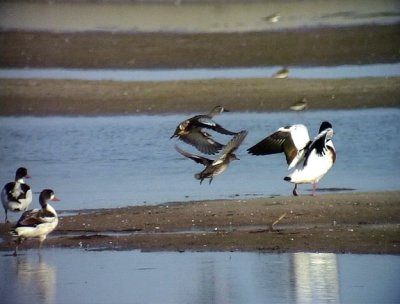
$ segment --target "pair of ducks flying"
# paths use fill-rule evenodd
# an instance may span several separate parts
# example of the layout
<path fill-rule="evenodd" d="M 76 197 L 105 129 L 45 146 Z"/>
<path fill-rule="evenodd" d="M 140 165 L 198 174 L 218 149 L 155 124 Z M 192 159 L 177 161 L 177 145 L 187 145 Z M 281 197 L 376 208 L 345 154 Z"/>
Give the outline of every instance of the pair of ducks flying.
<path fill-rule="evenodd" d="M 214 177 L 225 171 L 228 167 L 231 161 L 239 159 L 234 153 L 241 144 L 247 135 L 248 131 L 233 132 L 224 128 L 213 120 L 214 116 L 223 112 L 228 112 L 230 111 L 221 106 L 216 106 L 207 114 L 194 116 L 180 123 L 177 127 L 171 138 L 177 137 L 181 140 L 195 147 L 201 152 L 208 154 L 214 154 L 222 150 L 218 158 L 213 160 L 203 156 L 192 154 L 183 150 L 176 145 L 175 147 L 178 152 L 184 156 L 196 162 L 205 166 L 205 169 L 199 173 L 195 174 L 195 178 L 200 180 L 200 185 L 204 179 L 208 178 L 210 184 Z M 225 145 L 222 144 L 214 140 L 211 135 L 204 131 L 204 129 L 209 129 L 225 135 L 233 135 L 232 139 Z"/>
<path fill-rule="evenodd" d="M 5 212 L 5 221 L 8 222 L 8 211 L 14 212 L 25 211 L 20 217 L 17 223 L 13 228 L 11 232 L 15 240 L 15 248 L 14 255 L 17 255 L 18 247 L 22 240 L 28 238 L 39 238 L 40 244 L 40 248 L 47 235 L 55 229 L 58 224 L 58 216 L 56 210 L 47 202 L 52 201 L 59 201 L 59 199 L 55 197 L 53 190 L 49 189 L 45 189 L 40 193 L 39 200 L 42 209 L 35 209 L 26 211 L 32 200 L 32 189 L 25 183 L 24 178 L 30 178 L 27 169 L 23 167 L 17 169 L 15 179 L 16 181 L 7 183 L 3 188 L 1 192 L 1 199 Z"/>
<path fill-rule="evenodd" d="M 315 196 L 316 186 L 319 181 L 329 170 L 333 165 L 336 159 L 336 152 L 332 140 L 334 133 L 332 126 L 329 122 L 325 121 L 321 123 L 318 135 L 312 141 L 310 139 L 307 127 L 303 125 L 299 124 L 280 128 L 247 150 L 249 154 L 256 155 L 266 155 L 284 152 L 289 170 L 294 169 L 284 180 L 295 184 L 293 191 L 293 195 L 298 196 L 297 184 L 311 183 L 313 185 L 312 194 Z M 200 151 L 207 154 L 214 154 L 222 149 L 220 155 L 216 160 L 212 160 L 205 157 L 189 153 L 175 146 L 176 150 L 184 156 L 198 163 L 203 164 L 206 168 L 199 173 L 195 174 L 195 178 L 200 180 L 200 184 L 206 178 L 210 178 L 210 183 L 215 176 L 220 174 L 226 170 L 232 160 L 238 159 L 234 153 L 241 144 L 247 135 L 247 131 L 244 130 L 237 133 L 227 130 L 212 120 L 214 116 L 227 110 L 220 106 L 216 106 L 208 115 L 198 115 L 188 119 L 179 124 L 171 138 L 176 137 L 185 142 L 195 147 Z M 204 129 L 210 129 L 223 134 L 235 136 L 224 146 L 213 139 Z"/>

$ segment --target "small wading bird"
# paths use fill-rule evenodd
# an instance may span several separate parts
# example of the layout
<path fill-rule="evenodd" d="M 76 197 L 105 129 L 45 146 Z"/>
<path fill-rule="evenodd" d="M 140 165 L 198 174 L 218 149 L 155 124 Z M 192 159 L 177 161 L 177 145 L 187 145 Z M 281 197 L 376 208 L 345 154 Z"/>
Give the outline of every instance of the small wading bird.
<path fill-rule="evenodd" d="M 59 201 L 59 199 L 55 197 L 53 190 L 49 189 L 44 189 L 40 194 L 39 198 L 39 202 L 42 208 L 40 209 L 35 209 L 24 212 L 11 232 L 12 235 L 16 238 L 15 243 L 16 244 L 15 248 L 14 255 L 17 255 L 18 246 L 22 243 L 23 239 L 30 238 L 39 238 L 40 243 L 38 248 L 41 248 L 43 242 L 46 238 L 48 234 L 54 230 L 58 224 L 58 218 L 57 214 L 55 210 L 47 201 Z"/>
<path fill-rule="evenodd" d="M 25 183 L 24 178 L 30 178 L 27 169 L 23 167 L 17 169 L 14 182 L 10 182 L 5 185 L 1 192 L 1 199 L 5 212 L 5 222 L 8 222 L 8 211 L 17 212 L 21 211 L 25 211 L 29 206 L 32 201 L 32 191 L 30 187 Z"/>
<path fill-rule="evenodd" d="M 288 68 L 285 67 L 275 73 L 273 76 L 275 78 L 284 79 L 288 77 L 289 73 L 289 72 Z"/>
<path fill-rule="evenodd" d="M 220 125 L 213 121 L 213 117 L 223 112 L 230 112 L 222 106 L 216 106 L 208 114 L 202 115 L 197 115 L 190 118 L 180 123 L 177 127 L 174 133 L 170 138 L 176 137 L 185 142 L 197 148 L 201 152 L 207 154 L 214 154 L 221 150 L 225 146 L 220 143 L 214 140 L 208 133 L 203 130 L 205 128 L 212 130 L 225 135 L 234 135 L 238 132 L 232 132 L 224 128 Z"/>
<path fill-rule="evenodd" d="M 334 132 L 330 123 L 325 121 L 321 124 L 318 135 L 311 142 L 308 131 L 306 126 L 299 124 L 281 128 L 252 147 L 248 149 L 249 153 L 255 155 L 266 155 L 284 152 L 289 170 L 294 168 L 293 172 L 284 178 L 284 180 L 295 184 L 293 191 L 293 195 L 298 196 L 297 184 L 311 183 L 313 185 L 312 194 L 315 195 L 316 187 L 319 181 L 329 170 L 333 165 L 336 159 L 336 152 L 332 140 Z"/>
<path fill-rule="evenodd" d="M 272 14 L 262 18 L 265 21 L 272 23 L 276 23 L 280 20 L 281 16 L 279 13 L 274 13 Z"/>
<path fill-rule="evenodd" d="M 294 111 L 301 111 L 305 110 L 308 106 L 307 100 L 304 96 L 301 100 L 297 101 L 290 106 L 290 109 Z"/>
<path fill-rule="evenodd" d="M 233 137 L 223 149 L 220 155 L 216 160 L 212 160 L 201 156 L 191 154 L 181 149 L 177 146 L 175 146 L 176 150 L 181 154 L 186 157 L 206 167 L 203 171 L 195 174 L 195 178 L 200 180 L 200 185 L 204 179 L 208 178 L 210 184 L 215 176 L 219 175 L 227 169 L 231 161 L 236 160 L 240 160 L 234 153 L 243 141 L 247 135 L 247 131 L 243 130 Z"/>

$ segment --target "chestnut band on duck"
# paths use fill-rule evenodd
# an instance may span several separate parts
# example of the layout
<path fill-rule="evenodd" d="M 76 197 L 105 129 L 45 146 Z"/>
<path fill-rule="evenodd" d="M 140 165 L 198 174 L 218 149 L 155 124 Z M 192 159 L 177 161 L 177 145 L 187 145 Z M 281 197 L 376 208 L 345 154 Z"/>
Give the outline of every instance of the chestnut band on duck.
<path fill-rule="evenodd" d="M 47 202 L 52 201 L 60 201 L 55 195 L 53 190 L 49 189 L 44 189 L 40 194 L 39 198 L 39 202 L 41 206 L 41 209 L 35 209 L 24 212 L 18 221 L 16 225 L 12 231 L 12 233 L 16 239 L 15 241 L 16 245 L 15 248 L 14 255 L 18 255 L 17 254 L 18 247 L 24 239 L 29 238 L 39 238 L 40 243 L 39 248 L 41 247 L 43 242 L 46 238 L 48 234 L 52 232 L 58 225 L 58 216 L 56 210 Z"/>

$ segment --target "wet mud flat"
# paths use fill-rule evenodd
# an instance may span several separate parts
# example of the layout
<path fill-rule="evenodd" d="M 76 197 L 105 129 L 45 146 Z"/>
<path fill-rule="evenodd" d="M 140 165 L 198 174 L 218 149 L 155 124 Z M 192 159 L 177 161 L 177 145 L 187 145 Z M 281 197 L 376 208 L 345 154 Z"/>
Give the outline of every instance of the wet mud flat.
<path fill-rule="evenodd" d="M 358 109 L 376 107 L 398 107 L 400 98 L 400 77 L 371 78 L 341 79 L 276 79 L 270 78 L 248 79 L 222 79 L 179 81 L 147 82 L 88 81 L 70 80 L 20 80 L 6 79 L 0 80 L 0 115 L 119 115 L 172 113 L 198 111 L 207 112 L 217 104 L 221 104 L 233 111 L 277 111 L 288 110 L 292 103 L 306 97 L 309 110 L 326 109 Z"/>
<path fill-rule="evenodd" d="M 399 63 L 400 33 L 398 25 L 363 25 L 365 26 L 331 27 L 274 31 L 198 33 L 176 33 L 154 32 L 147 33 L 95 32 L 6 31 L 0 32 L 0 68 L 51 68 L 150 69 L 242 67 L 294 65 L 299 66 L 334 66 L 352 64 Z M 234 111 L 257 111 L 286 110 L 292 103 L 304 97 L 308 100 L 310 109 L 348 109 L 372 107 L 399 107 L 399 77 L 343 79 L 292 79 L 287 79 L 262 78 L 258 79 L 239 79 L 149 82 L 87 81 L 76 80 L 0 79 L 0 115 L 109 115 L 195 111 L 207 111 L 217 104 L 222 104 Z"/>
<path fill-rule="evenodd" d="M 377 253 L 400 254 L 400 192 L 350 193 L 321 194 L 316 197 L 307 196 L 297 197 L 274 197 L 245 200 L 215 200 L 209 201 L 175 202 L 151 206 L 139 206 L 111 209 L 81 210 L 70 216 L 63 216 L 60 211 L 60 223 L 57 229 L 44 243 L 45 247 L 84 248 L 91 250 L 126 250 L 139 249 L 145 251 L 255 251 L 278 252 L 322 252 L 345 253 Z M 7 233 L 11 224 L 0 224 L 1 239 L 0 250 L 7 251 L 14 249 Z M 22 245 L 20 249 L 35 248 L 38 244 L 36 240 L 29 240 Z"/>
<path fill-rule="evenodd" d="M 400 58 L 398 50 L 400 46 L 400 32 L 398 24 L 392 25 L 366 25 L 312 28 L 272 31 L 193 33 L 155 32 L 71 32 L 33 31 L 0 31 L 0 67 L 6 68 L 15 67 L 41 67 L 131 69 L 168 68 L 236 67 L 293 65 L 316 66 L 332 66 L 348 64 L 365 64 L 398 62 Z"/>

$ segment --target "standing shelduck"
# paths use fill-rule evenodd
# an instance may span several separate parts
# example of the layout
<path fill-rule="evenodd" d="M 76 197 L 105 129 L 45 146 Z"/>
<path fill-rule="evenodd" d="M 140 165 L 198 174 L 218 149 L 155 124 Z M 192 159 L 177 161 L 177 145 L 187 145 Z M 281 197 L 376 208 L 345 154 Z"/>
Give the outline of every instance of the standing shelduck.
<path fill-rule="evenodd" d="M 46 238 L 48 234 L 54 230 L 58 224 L 58 216 L 55 210 L 47 201 L 59 201 L 59 199 L 55 197 L 53 190 L 49 189 L 44 189 L 40 194 L 39 198 L 39 202 L 42 208 L 40 209 L 35 209 L 24 212 L 18 221 L 12 232 L 15 238 L 16 245 L 14 255 L 18 255 L 17 254 L 18 247 L 24 239 L 29 238 L 39 238 L 40 243 L 39 248 L 41 248 L 43 242 Z"/>
<path fill-rule="evenodd" d="M 280 128 L 275 132 L 264 139 L 252 147 L 248 149 L 249 153 L 255 155 L 266 155 L 284 152 L 289 170 L 294 168 L 293 172 L 284 178 L 284 180 L 295 184 L 293 191 L 293 195 L 298 196 L 297 185 L 300 184 L 310 183 L 313 185 L 312 194 L 315 195 L 316 188 L 319 181 L 331 168 L 335 162 L 336 158 L 336 151 L 332 141 L 334 134 L 332 126 L 329 122 L 325 121 L 320 125 L 319 133 L 311 142 L 308 131 L 306 126 L 299 124 Z"/>
<path fill-rule="evenodd" d="M 30 178 L 27 169 L 23 167 L 17 169 L 14 182 L 10 182 L 6 184 L 3 188 L 1 192 L 1 199 L 5 212 L 5 222 L 9 221 L 8 220 L 8 211 L 17 212 L 21 211 L 25 211 L 29 206 L 32 201 L 32 191 L 30 187 L 25 183 L 24 178 Z"/>

